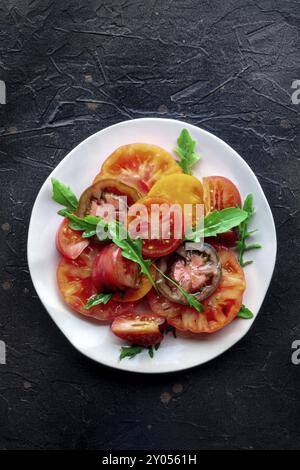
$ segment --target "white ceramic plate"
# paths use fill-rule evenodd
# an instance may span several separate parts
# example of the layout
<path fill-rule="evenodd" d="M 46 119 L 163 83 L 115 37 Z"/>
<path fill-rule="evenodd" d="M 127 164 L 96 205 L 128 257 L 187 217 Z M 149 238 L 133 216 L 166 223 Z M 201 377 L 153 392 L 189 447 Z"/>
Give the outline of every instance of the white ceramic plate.
<path fill-rule="evenodd" d="M 110 332 L 110 327 L 81 317 L 70 310 L 60 297 L 56 282 L 56 268 L 59 257 L 55 247 L 55 235 L 61 219 L 57 214 L 58 206 L 51 198 L 51 176 L 55 177 L 71 187 L 78 196 L 92 181 L 106 157 L 119 146 L 134 142 L 144 142 L 158 145 L 170 152 L 175 147 L 177 138 L 182 128 L 186 127 L 197 142 L 202 158 L 194 171 L 195 176 L 222 175 L 228 177 L 236 183 L 243 197 L 253 192 L 256 211 L 252 225 L 260 231 L 252 240 L 261 243 L 263 248 L 250 253 L 253 263 L 245 268 L 247 285 L 243 302 L 257 315 L 266 294 L 274 268 L 277 248 L 275 226 L 270 208 L 259 182 L 247 164 L 234 150 L 221 140 L 208 132 L 189 124 L 174 120 L 150 118 L 127 121 L 114 125 L 99 132 L 86 139 L 67 155 L 46 180 L 38 195 L 32 211 L 28 240 L 28 259 L 31 276 L 38 295 L 53 320 L 75 348 L 88 357 L 100 363 L 119 369 L 143 373 L 157 373 L 178 371 L 202 364 L 216 357 L 231 347 L 247 333 L 254 320 L 237 319 L 220 331 L 200 340 L 166 337 L 152 360 L 146 351 L 131 359 L 118 360 L 119 352 L 122 342 Z"/>

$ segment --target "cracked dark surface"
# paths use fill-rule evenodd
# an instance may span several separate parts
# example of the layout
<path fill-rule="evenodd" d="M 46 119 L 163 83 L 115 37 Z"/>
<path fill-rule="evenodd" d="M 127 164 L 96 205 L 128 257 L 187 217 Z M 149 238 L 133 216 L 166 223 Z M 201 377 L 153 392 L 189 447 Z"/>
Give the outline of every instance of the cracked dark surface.
<path fill-rule="evenodd" d="M 0 78 L 7 84 L 7 105 L 0 106 L 1 266 L 0 338 L 7 343 L 7 365 L 0 365 L 0 449 L 87 449 L 300 448 L 300 368 L 291 364 L 291 343 L 300 337 L 299 257 L 300 253 L 299 106 L 291 104 L 291 81 L 300 78 L 300 5 L 299 1 L 265 0 L 198 1 L 194 0 L 90 0 L 39 1 L 0 0 Z M 260 314 L 248 335 L 229 351 L 209 364 L 182 373 L 157 377 L 130 375 L 105 368 L 88 360 L 75 351 L 47 315 L 33 288 L 27 267 L 26 248 L 28 221 L 34 200 L 45 178 L 64 156 L 83 139 L 106 126 L 127 119 L 146 116 L 157 116 L 178 118 L 200 126 L 221 137 L 240 153 L 256 173 L 271 205 L 276 222 L 279 248 L 275 274 Z"/>

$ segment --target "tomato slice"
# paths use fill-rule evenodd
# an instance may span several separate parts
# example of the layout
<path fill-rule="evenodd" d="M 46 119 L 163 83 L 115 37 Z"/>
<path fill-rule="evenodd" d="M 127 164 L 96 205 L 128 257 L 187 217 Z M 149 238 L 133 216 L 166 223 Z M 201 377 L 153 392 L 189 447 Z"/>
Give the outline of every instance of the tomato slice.
<path fill-rule="evenodd" d="M 222 266 L 222 276 L 220 284 L 214 293 L 202 302 L 204 308 L 204 312 L 198 313 L 195 309 L 174 303 L 169 301 L 161 296 L 157 296 L 152 290 L 148 296 L 148 300 L 153 313 L 165 317 L 170 325 L 181 331 L 188 331 L 194 333 L 212 333 L 221 329 L 235 318 L 241 307 L 243 294 L 246 285 L 243 271 L 233 253 L 224 247 L 218 249 L 218 253 Z"/>
<path fill-rule="evenodd" d="M 142 346 L 151 346 L 161 342 L 163 338 L 163 326 L 166 320 L 162 317 L 151 314 L 141 314 L 122 315 L 116 318 L 113 322 L 111 327 L 114 334 L 120 338 L 130 343 Z"/>
<path fill-rule="evenodd" d="M 114 178 L 99 177 L 99 179 L 91 186 L 86 189 L 81 195 L 76 212 L 79 217 L 83 217 L 88 214 L 98 215 L 97 210 L 104 204 L 109 204 L 115 207 L 115 211 L 123 210 L 127 210 L 127 206 L 131 205 L 139 199 L 140 199 L 141 195 L 135 188 L 129 186 Z M 123 207 L 124 203 L 120 196 L 126 196 L 125 207 Z"/>
<path fill-rule="evenodd" d="M 169 200 L 159 197 L 146 197 L 141 199 L 128 210 L 128 230 L 132 237 L 135 238 L 134 229 L 142 241 L 142 253 L 144 257 L 155 258 L 165 256 L 176 250 L 182 242 L 183 236 L 183 225 L 182 212 L 180 206 L 173 205 Z M 166 210 L 158 211 L 164 203 Z M 155 237 L 153 235 L 153 227 L 157 227 Z M 156 211 L 157 217 L 153 215 L 152 209 Z M 170 217 L 168 210 L 170 208 Z"/>
<path fill-rule="evenodd" d="M 113 297 L 113 300 L 120 302 L 131 302 L 139 300 L 145 297 L 152 288 L 152 284 L 150 280 L 143 272 L 140 276 L 139 284 L 137 288 L 127 288 L 125 292 L 116 292 Z M 150 265 L 150 271 L 153 279 L 155 279 L 157 272 L 154 266 Z"/>
<path fill-rule="evenodd" d="M 163 295 L 159 294 L 153 289 L 152 289 L 147 296 L 147 299 L 151 309 L 154 314 L 161 316 L 169 320 L 170 318 L 179 316 L 187 307 L 181 304 L 173 302 L 169 300 Z"/>
<path fill-rule="evenodd" d="M 171 201 L 178 203 L 182 206 L 185 204 L 203 204 L 203 188 L 201 182 L 195 177 L 190 175 L 184 174 L 174 174 L 167 176 L 163 177 L 158 181 L 154 185 L 149 192 L 149 196 L 163 197 L 168 199 Z"/>
<path fill-rule="evenodd" d="M 137 264 L 123 257 L 122 254 L 121 248 L 112 243 L 103 248 L 98 254 L 93 262 L 92 273 L 92 280 L 98 291 L 98 292 L 106 289 L 110 291 L 118 289 L 122 290 L 127 287 L 132 288 L 136 288 L 138 284 L 139 272 L 139 268 Z"/>
<path fill-rule="evenodd" d="M 70 260 L 63 257 L 58 265 L 57 272 L 57 280 L 59 289 L 63 299 L 69 306 L 73 310 L 88 317 L 94 318 L 98 320 L 111 320 L 119 315 L 132 312 L 135 307 L 136 303 L 121 303 L 111 300 L 106 304 L 100 304 L 87 310 L 84 307 L 90 297 L 98 292 L 92 281 L 91 275 L 93 262 L 99 251 L 99 248 L 93 245 L 89 245 L 76 260 Z"/>
<path fill-rule="evenodd" d="M 65 257 L 69 259 L 76 259 L 91 242 L 87 239 L 83 239 L 81 236 L 81 232 L 74 230 L 69 227 L 69 223 L 68 219 L 64 219 L 59 228 L 56 237 L 56 246 L 59 252 Z"/>
<path fill-rule="evenodd" d="M 141 194 L 146 194 L 158 179 L 169 174 L 178 173 L 182 173 L 182 170 L 173 157 L 166 151 L 158 146 L 142 143 L 132 143 L 134 144 L 125 145 L 118 148 L 106 159 L 102 166 L 100 174 L 96 176 L 94 182 L 98 181 L 100 177 L 116 177 L 121 181 L 136 188 Z"/>
<path fill-rule="evenodd" d="M 233 182 L 227 178 L 220 176 L 211 176 L 203 178 L 203 184 L 204 200 L 205 210 L 206 214 L 214 210 L 221 210 L 226 208 L 231 207 L 241 206 L 241 197 L 239 192 L 237 188 Z"/>

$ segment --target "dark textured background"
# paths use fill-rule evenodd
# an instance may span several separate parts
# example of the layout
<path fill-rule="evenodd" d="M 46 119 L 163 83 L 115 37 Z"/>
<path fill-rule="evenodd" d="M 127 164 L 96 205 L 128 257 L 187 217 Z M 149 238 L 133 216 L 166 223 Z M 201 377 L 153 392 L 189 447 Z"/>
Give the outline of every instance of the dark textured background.
<path fill-rule="evenodd" d="M 96 449 L 297 448 L 300 443 L 300 368 L 291 364 L 291 342 L 300 338 L 299 303 L 299 257 L 300 253 L 299 192 L 299 106 L 291 103 L 291 81 L 300 78 L 299 38 L 300 1 L 274 0 L 140 0 L 44 1 L 0 0 L 0 78 L 7 82 L 7 104 L 0 106 L 0 178 L 1 198 L 0 245 L 1 267 L 0 339 L 7 342 L 7 365 L 0 366 L 0 447 L 37 449 L 82 448 Z M 88 360 L 75 351 L 53 323 L 39 301 L 32 286 L 26 260 L 26 242 L 29 217 L 34 200 L 45 178 L 64 156 L 81 141 L 98 130 L 122 120 L 146 116 L 173 117 L 198 125 L 221 137 L 242 155 L 256 173 L 271 204 L 277 227 L 279 250 L 274 278 L 260 314 L 249 334 L 239 344 L 211 363 L 179 374 L 160 376 L 138 376 L 107 369 Z"/>

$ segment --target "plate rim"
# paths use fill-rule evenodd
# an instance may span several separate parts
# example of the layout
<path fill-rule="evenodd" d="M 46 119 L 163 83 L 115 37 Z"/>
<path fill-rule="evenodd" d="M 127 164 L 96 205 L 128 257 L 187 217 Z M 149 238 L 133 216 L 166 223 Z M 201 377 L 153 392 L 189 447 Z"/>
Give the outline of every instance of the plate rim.
<path fill-rule="evenodd" d="M 156 117 L 143 117 L 141 118 L 131 119 L 119 122 L 106 127 L 92 134 L 83 140 L 67 153 L 46 178 L 39 190 L 32 207 L 28 229 L 27 244 L 27 259 L 31 280 L 40 301 L 50 317 L 63 335 L 79 353 L 99 364 L 106 367 L 127 372 L 139 374 L 163 374 L 179 372 L 201 366 L 215 359 L 229 350 L 240 341 L 242 340 L 249 331 L 260 311 L 268 291 L 274 272 L 277 256 L 277 240 L 276 227 L 272 211 L 263 189 L 256 175 L 249 165 L 236 150 L 233 149 L 229 144 L 219 137 L 203 128 L 190 123 L 175 119 Z M 207 359 L 202 362 L 184 366 L 175 367 L 169 370 L 158 370 L 154 371 L 144 370 L 135 370 L 128 368 L 120 361 L 116 364 L 109 364 L 101 361 L 92 356 L 85 350 L 81 350 L 65 333 L 47 307 L 39 292 L 36 281 L 32 274 L 31 264 L 30 243 L 34 214 L 40 194 L 49 182 L 53 172 L 62 166 L 65 160 L 70 157 L 82 146 L 100 134 L 106 131 L 127 125 L 129 123 L 140 122 L 145 121 L 151 122 L 160 121 L 174 123 L 180 123 L 185 127 L 187 126 L 196 130 L 200 130 L 217 141 L 221 144 L 228 148 L 241 163 L 246 166 L 247 170 L 256 181 L 269 213 L 274 237 L 274 252 L 272 260 L 272 267 L 261 304 L 255 316 L 242 335 L 237 339 L 228 347 L 222 351 L 217 352 Z"/>

